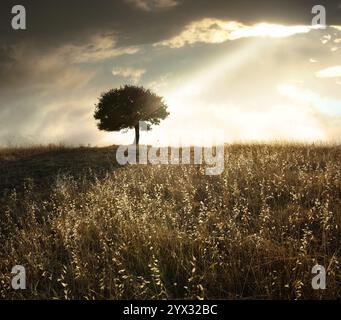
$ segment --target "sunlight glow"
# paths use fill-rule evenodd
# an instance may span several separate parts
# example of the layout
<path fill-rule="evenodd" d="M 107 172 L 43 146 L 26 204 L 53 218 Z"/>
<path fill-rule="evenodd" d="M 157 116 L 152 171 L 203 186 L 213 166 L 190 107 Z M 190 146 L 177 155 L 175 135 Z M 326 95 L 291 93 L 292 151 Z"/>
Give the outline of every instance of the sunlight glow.
<path fill-rule="evenodd" d="M 168 46 L 172 48 L 179 48 L 187 44 L 204 43 L 222 43 L 229 40 L 234 40 L 242 38 L 257 37 L 265 37 L 278 38 L 289 37 L 297 34 L 310 32 L 313 29 L 319 29 L 319 26 L 303 25 L 298 25 L 290 26 L 277 24 L 263 23 L 252 25 L 246 25 L 237 21 L 229 21 L 217 19 L 206 18 L 201 20 L 195 21 L 186 26 L 179 34 L 174 37 L 155 44 L 155 46 Z"/>
<path fill-rule="evenodd" d="M 321 78 L 328 78 L 341 77 L 341 65 L 337 65 L 339 66 L 335 66 L 324 69 L 317 72 L 316 73 L 316 77 Z"/>
<path fill-rule="evenodd" d="M 247 37 L 268 37 L 279 38 L 288 37 L 300 33 L 307 33 L 311 30 L 311 26 L 287 26 L 275 24 L 261 23 L 253 26 L 244 26 L 232 32 L 230 37 L 232 40 Z"/>
<path fill-rule="evenodd" d="M 251 57 L 264 50 L 264 43 L 255 40 L 242 48 L 222 57 L 200 71 L 193 74 L 185 81 L 165 95 L 168 103 L 171 108 L 171 114 L 178 119 L 183 119 L 184 123 L 177 123 L 167 128 L 176 134 L 183 144 L 204 144 L 204 138 L 210 137 L 217 143 L 229 142 L 239 140 L 265 141 L 275 139 L 312 141 L 316 140 L 323 140 L 325 135 L 318 122 L 307 114 L 310 109 L 299 108 L 286 106 L 279 107 L 273 106 L 265 113 L 261 111 L 243 111 L 243 106 L 233 106 L 227 102 L 217 106 L 202 101 L 202 96 L 214 90 L 214 83 L 222 77 L 233 76 L 248 62 Z M 279 36 L 284 35 L 280 29 L 272 31 Z M 262 27 L 256 32 L 265 31 Z M 180 131 L 184 125 L 186 131 Z M 275 104 L 282 103 L 275 100 Z M 218 129 L 221 131 L 216 135 Z"/>

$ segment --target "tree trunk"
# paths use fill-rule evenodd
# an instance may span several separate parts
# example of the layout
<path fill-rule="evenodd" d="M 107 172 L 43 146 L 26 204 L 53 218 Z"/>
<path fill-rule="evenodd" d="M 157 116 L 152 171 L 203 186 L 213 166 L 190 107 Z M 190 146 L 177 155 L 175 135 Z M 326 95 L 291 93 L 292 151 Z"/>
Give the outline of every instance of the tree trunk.
<path fill-rule="evenodd" d="M 139 144 L 140 136 L 140 131 L 139 124 L 135 126 L 135 144 L 137 145 Z"/>

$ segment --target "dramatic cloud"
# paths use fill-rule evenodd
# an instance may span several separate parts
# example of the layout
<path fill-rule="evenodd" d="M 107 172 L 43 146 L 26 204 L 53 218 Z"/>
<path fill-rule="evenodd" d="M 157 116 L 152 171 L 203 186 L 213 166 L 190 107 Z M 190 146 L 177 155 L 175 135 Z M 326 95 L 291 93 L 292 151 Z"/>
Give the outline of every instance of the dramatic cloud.
<path fill-rule="evenodd" d="M 178 5 L 178 2 L 174 0 L 124 0 L 128 3 L 132 3 L 138 8 L 145 11 L 153 11 L 164 10 L 172 8 Z"/>
<path fill-rule="evenodd" d="M 332 25 L 331 27 L 336 29 L 340 31 L 341 31 L 341 26 L 339 25 L 340 26 L 336 25 Z M 340 6 L 340 8 L 341 8 L 341 7 Z"/>
<path fill-rule="evenodd" d="M 280 93 L 292 99 L 296 102 L 302 103 L 313 106 L 322 113 L 331 116 L 331 117 L 336 116 L 341 116 L 341 100 L 339 100 L 327 97 L 323 97 L 319 94 L 308 89 L 300 89 L 294 86 L 288 85 L 281 85 L 278 89 Z"/>
<path fill-rule="evenodd" d="M 341 66 L 339 65 L 340 66 L 335 66 L 324 69 L 317 72 L 316 71 L 316 76 L 319 78 L 330 78 L 341 77 Z"/>
<path fill-rule="evenodd" d="M 63 87 L 66 89 L 69 84 L 72 88 L 75 86 L 79 86 L 89 81 L 97 71 L 95 65 L 110 60 L 127 55 L 133 55 L 139 52 L 140 49 L 136 46 L 122 47 L 117 47 L 115 38 L 111 35 L 94 35 L 81 44 L 65 44 L 55 48 L 48 48 L 44 50 L 40 50 L 30 43 L 20 43 L 16 45 L 4 46 L 0 47 L 0 57 L 2 56 L 0 63 L 0 93 L 5 89 L 24 86 L 27 87 L 50 84 L 54 83 L 59 84 L 56 89 Z M 88 68 L 83 67 L 88 64 Z"/>
<path fill-rule="evenodd" d="M 224 20 L 206 18 L 202 20 L 194 22 L 185 27 L 185 29 L 178 35 L 170 39 L 161 42 L 157 44 L 176 48 L 182 47 L 186 44 L 193 44 L 197 42 L 208 43 L 221 43 L 230 40 L 234 40 L 242 38 L 257 37 L 266 37 L 279 38 L 286 37 L 301 33 L 307 33 L 313 28 L 310 26 L 287 26 L 264 23 L 257 24 L 252 26 L 248 26 L 236 21 L 222 21 Z"/>
<path fill-rule="evenodd" d="M 76 63 L 93 63 L 127 54 L 134 54 L 139 51 L 138 47 L 116 47 L 116 42 L 113 36 L 109 35 L 110 36 L 96 36 L 91 39 L 88 43 L 81 45 L 76 45 L 72 44 L 63 46 L 56 54 L 63 57 L 67 57 L 71 62 Z"/>
<path fill-rule="evenodd" d="M 145 69 L 141 69 L 131 68 L 130 67 L 126 68 L 122 68 L 118 67 L 120 68 L 115 68 L 112 70 L 112 74 L 115 76 L 120 76 L 131 79 L 134 84 L 137 84 L 140 80 L 143 74 L 145 74 L 146 70 Z"/>

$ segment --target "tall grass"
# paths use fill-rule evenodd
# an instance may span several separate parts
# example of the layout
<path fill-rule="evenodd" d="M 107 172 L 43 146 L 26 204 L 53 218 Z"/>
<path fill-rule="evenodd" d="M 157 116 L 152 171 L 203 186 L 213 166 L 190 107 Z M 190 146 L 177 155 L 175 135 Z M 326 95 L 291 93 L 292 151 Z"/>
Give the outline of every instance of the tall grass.
<path fill-rule="evenodd" d="M 189 299 L 228 299 L 251 298 L 278 299 L 335 299 L 341 297 L 340 285 L 341 161 L 341 148 L 336 146 L 254 145 L 234 145 L 226 147 L 225 173 L 218 176 L 205 176 L 203 167 L 187 165 L 177 166 L 168 165 L 156 166 L 147 165 L 127 166 L 107 174 L 105 178 L 74 178 L 63 174 L 55 180 L 48 197 L 37 192 L 33 182 L 26 184 L 23 193 L 10 192 L 3 196 L 0 205 L 0 297 L 8 299 L 28 298 L 55 299 L 148 299 L 182 298 Z M 17 264 L 25 266 L 27 274 L 27 290 L 16 291 L 11 288 L 11 268 Z M 312 267 L 317 263 L 325 266 L 327 273 L 327 289 L 318 291 L 311 289 Z"/>

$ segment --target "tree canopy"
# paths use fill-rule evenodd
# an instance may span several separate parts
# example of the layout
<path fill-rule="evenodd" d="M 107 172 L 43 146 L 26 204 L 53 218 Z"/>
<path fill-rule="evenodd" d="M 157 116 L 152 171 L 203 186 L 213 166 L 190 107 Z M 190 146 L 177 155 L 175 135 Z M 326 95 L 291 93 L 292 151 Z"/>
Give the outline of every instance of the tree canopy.
<path fill-rule="evenodd" d="M 107 131 L 118 131 L 129 128 L 135 128 L 135 141 L 138 145 L 139 135 L 139 122 L 143 121 L 147 124 L 147 128 L 150 129 L 151 125 L 159 125 L 161 120 L 165 119 L 169 114 L 167 110 L 167 105 L 164 103 L 163 98 L 155 94 L 151 90 L 136 86 L 124 85 L 126 86 L 115 89 L 112 89 L 102 94 L 96 106 L 94 117 L 98 121 L 97 125 L 100 130 Z"/>

